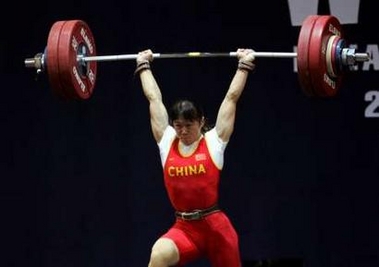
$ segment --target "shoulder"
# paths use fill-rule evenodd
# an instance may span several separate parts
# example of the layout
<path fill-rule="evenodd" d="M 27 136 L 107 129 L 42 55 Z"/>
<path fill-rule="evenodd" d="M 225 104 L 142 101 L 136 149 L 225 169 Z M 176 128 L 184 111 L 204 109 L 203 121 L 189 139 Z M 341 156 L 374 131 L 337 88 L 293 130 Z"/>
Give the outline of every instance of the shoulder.
<path fill-rule="evenodd" d="M 164 147 L 171 144 L 174 138 L 176 137 L 176 133 L 174 129 L 171 125 L 168 125 L 164 131 L 161 139 L 158 143 L 159 147 Z"/>
<path fill-rule="evenodd" d="M 204 136 L 207 143 L 218 143 L 220 145 L 224 145 L 226 146 L 228 142 L 223 141 L 218 135 L 215 127 L 213 127 L 213 128 L 205 133 Z"/>
<path fill-rule="evenodd" d="M 176 135 L 176 133 L 173 127 L 169 125 L 168 125 L 164 131 L 163 135 L 161 139 L 158 143 L 160 154 L 162 166 L 164 166 L 170 149 L 171 145 L 175 139 Z"/>
<path fill-rule="evenodd" d="M 216 166 L 221 170 L 223 166 L 224 160 L 224 152 L 227 146 L 228 142 L 225 142 L 219 137 L 215 128 L 212 128 L 212 129 L 205 133 L 204 136 L 205 141 L 209 151 L 212 159 Z"/>

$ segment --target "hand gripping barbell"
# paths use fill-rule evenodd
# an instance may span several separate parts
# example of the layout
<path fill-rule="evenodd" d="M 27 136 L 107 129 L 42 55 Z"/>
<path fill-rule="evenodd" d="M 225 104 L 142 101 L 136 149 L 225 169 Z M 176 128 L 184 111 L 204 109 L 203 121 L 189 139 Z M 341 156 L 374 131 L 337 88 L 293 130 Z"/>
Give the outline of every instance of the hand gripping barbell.
<path fill-rule="evenodd" d="M 255 57 L 290 58 L 297 58 L 298 80 L 303 91 L 307 96 L 328 97 L 335 96 L 341 85 L 344 74 L 352 70 L 358 62 L 368 61 L 370 57 L 368 53 L 356 53 L 354 49 L 348 47 L 346 40 L 342 38 L 341 25 L 336 17 L 329 15 L 310 15 L 303 22 L 298 39 L 297 52 L 254 52 Z M 96 81 L 97 67 L 97 61 L 111 61 L 136 59 L 137 54 L 112 55 L 104 56 L 96 56 L 96 47 L 93 35 L 86 22 L 80 20 L 56 21 L 50 30 L 44 53 L 38 53 L 32 58 L 25 59 L 25 66 L 29 68 L 35 68 L 38 74 L 47 71 L 51 87 L 58 96 L 68 99 L 87 99 L 92 95 Z M 236 52 L 223 53 L 190 52 L 186 53 L 153 54 L 153 58 L 181 58 L 224 57 L 236 57 Z"/>

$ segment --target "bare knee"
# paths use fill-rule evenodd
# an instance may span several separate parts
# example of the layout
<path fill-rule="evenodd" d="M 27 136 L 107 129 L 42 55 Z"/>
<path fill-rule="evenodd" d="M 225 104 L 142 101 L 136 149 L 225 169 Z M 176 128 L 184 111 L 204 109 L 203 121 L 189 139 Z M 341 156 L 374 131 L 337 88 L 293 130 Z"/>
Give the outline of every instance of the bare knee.
<path fill-rule="evenodd" d="M 171 240 L 167 238 L 161 238 L 156 241 L 152 248 L 150 258 L 149 267 L 165 267 L 174 266 L 179 260 L 179 255 L 178 250 L 174 242 Z"/>

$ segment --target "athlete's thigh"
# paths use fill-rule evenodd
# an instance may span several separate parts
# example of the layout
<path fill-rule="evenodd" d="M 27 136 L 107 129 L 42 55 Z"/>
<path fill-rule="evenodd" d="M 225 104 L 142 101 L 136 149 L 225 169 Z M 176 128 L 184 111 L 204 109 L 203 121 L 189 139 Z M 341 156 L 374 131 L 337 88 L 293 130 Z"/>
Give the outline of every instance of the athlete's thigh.
<path fill-rule="evenodd" d="M 179 254 L 179 261 L 178 265 L 181 266 L 197 259 L 201 256 L 201 252 L 196 245 L 194 241 L 189 234 L 182 230 L 177 228 L 171 228 L 168 232 L 163 235 L 162 238 L 167 238 L 172 240 L 175 244 L 178 250 Z"/>
<path fill-rule="evenodd" d="M 210 215 L 207 220 L 212 229 L 212 234 L 211 238 L 212 242 L 209 242 L 207 250 L 208 257 L 212 264 L 212 267 L 221 267 L 225 266 L 232 267 L 240 267 L 241 265 L 239 246 L 239 242 L 237 233 L 234 227 L 227 216 L 222 212 Z"/>

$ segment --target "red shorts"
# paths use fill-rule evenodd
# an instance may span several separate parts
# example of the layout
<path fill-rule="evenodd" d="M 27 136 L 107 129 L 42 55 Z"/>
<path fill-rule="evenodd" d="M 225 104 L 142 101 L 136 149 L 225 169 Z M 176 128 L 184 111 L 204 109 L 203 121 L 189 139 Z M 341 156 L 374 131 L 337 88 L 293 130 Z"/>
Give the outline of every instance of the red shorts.
<path fill-rule="evenodd" d="M 211 214 L 200 220 L 187 221 L 177 218 L 175 223 L 162 237 L 168 238 L 174 241 L 179 251 L 179 262 L 177 266 L 182 266 L 190 262 L 200 258 L 207 258 L 211 263 L 212 267 L 222 267 L 226 266 L 231 267 L 241 267 L 239 247 L 237 234 L 229 219 L 224 212 L 220 211 Z"/>

